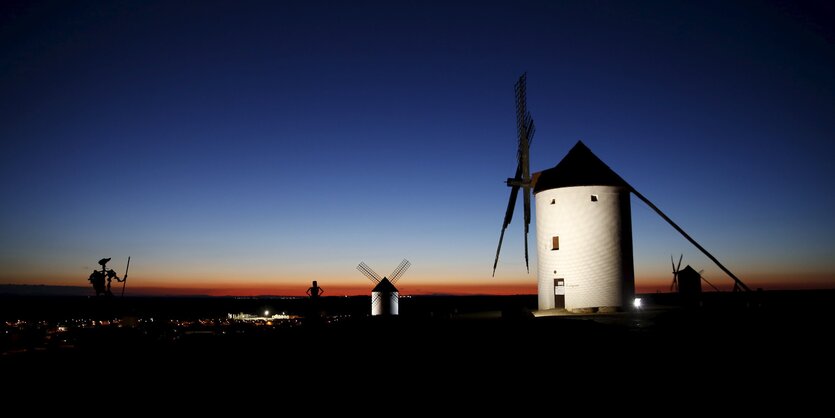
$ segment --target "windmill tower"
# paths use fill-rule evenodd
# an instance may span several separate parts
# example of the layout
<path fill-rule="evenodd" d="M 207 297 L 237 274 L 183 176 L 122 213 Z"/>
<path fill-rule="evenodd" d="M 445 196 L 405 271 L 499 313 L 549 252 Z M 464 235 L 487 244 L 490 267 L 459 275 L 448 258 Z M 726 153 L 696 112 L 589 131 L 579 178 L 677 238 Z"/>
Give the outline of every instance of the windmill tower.
<path fill-rule="evenodd" d="M 564 308 L 571 310 L 600 309 L 617 309 L 626 306 L 634 296 L 634 279 L 631 220 L 630 191 L 625 182 L 592 153 L 582 142 L 578 142 L 557 166 L 539 173 L 533 191 L 536 198 L 539 307 L 543 309 Z M 554 297 L 561 280 L 565 288 L 565 306 L 557 306 Z"/>
<path fill-rule="evenodd" d="M 681 269 L 676 272 L 677 280 L 677 290 L 680 296 L 684 299 L 698 299 L 702 291 L 701 283 L 702 279 L 700 272 L 698 272 L 689 265 L 688 265 L 683 269 Z"/>
<path fill-rule="evenodd" d="M 522 74 L 515 86 L 517 132 L 518 142 L 516 175 L 505 182 L 511 189 L 493 268 L 495 274 L 505 230 L 511 221 L 519 191 L 523 193 L 525 260 L 528 269 L 528 250 L 527 239 L 530 221 L 530 196 L 532 191 L 536 201 L 538 304 L 540 310 L 563 308 L 574 311 L 623 309 L 628 306 L 634 295 L 634 276 L 630 192 L 643 201 L 734 280 L 735 288 L 750 290 L 747 286 L 646 198 L 611 169 L 580 140 L 555 167 L 530 175 L 529 150 L 534 131 L 534 123 L 526 107 L 526 74 Z"/>
<path fill-rule="evenodd" d="M 362 261 L 356 268 L 373 282 L 377 285 L 372 289 L 371 298 L 371 312 L 372 316 L 393 316 L 399 314 L 399 293 L 394 285 L 402 276 L 411 264 L 408 260 L 404 259 L 390 276 L 392 278 L 385 277 L 381 277 Z"/>

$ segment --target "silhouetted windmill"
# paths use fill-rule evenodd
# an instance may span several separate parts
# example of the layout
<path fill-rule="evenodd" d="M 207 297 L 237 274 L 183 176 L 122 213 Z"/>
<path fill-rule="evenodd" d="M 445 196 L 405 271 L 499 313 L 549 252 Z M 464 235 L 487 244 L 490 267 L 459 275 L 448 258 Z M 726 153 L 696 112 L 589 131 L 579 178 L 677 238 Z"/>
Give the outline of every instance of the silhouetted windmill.
<path fill-rule="evenodd" d="M 744 283 L 657 207 L 595 155 L 586 145 L 579 141 L 555 167 L 530 175 L 530 147 L 535 128 L 532 118 L 526 107 L 526 74 L 522 74 L 515 86 L 517 137 L 517 167 L 515 176 L 505 181 L 511 190 L 494 263 L 493 276 L 496 270 L 505 231 L 510 223 L 520 189 L 523 194 L 525 253 L 526 268 L 529 273 L 528 238 L 530 220 L 531 192 L 535 197 L 539 309 L 561 308 L 555 295 L 564 295 L 564 308 L 571 310 L 588 310 L 619 309 L 631 304 L 634 293 L 634 276 L 631 215 L 631 194 L 645 203 L 734 280 L 734 290 L 750 290 Z M 674 274 L 678 280 L 678 271 L 674 267 Z"/>
<path fill-rule="evenodd" d="M 689 264 L 683 269 L 680 268 L 681 263 L 684 255 L 682 254 L 677 265 L 674 263 L 672 254 L 671 259 L 673 278 L 670 289 L 671 292 L 681 293 L 688 292 L 682 288 L 696 289 L 694 288 L 699 287 L 699 283 L 703 281 L 716 291 L 721 291 L 702 275 L 704 270 L 695 271 Z M 681 284 L 682 281 L 689 282 L 688 284 Z M 679 279 L 681 276 L 685 276 L 686 278 Z"/>
<path fill-rule="evenodd" d="M 371 312 L 372 316 L 391 316 L 399 314 L 399 293 L 394 284 L 400 279 L 411 264 L 408 260 L 404 259 L 392 273 L 389 277 L 380 277 L 376 272 L 362 261 L 356 268 L 373 282 L 377 285 L 372 289 L 371 298 Z"/>

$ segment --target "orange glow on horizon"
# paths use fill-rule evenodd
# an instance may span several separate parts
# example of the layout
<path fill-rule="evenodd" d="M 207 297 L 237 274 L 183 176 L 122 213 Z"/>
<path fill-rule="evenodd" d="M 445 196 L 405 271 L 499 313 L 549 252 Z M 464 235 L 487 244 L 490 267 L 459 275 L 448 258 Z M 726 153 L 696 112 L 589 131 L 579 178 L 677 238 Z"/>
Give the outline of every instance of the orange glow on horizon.
<path fill-rule="evenodd" d="M 307 286 L 303 289 L 296 285 L 256 285 L 252 286 L 188 287 L 136 286 L 132 288 L 134 295 L 184 296 L 189 295 L 224 296 L 306 296 Z M 478 285 L 427 285 L 413 284 L 408 286 L 403 285 L 399 288 L 401 295 L 503 295 L 536 294 L 536 285 L 522 286 L 514 284 Z M 325 291 L 324 296 L 361 296 L 370 294 L 372 286 L 325 286 L 322 282 L 318 283 Z"/>
<path fill-rule="evenodd" d="M 199 281 L 190 281 L 155 279 L 131 275 L 127 285 L 127 293 L 135 295 L 165 296 L 192 295 L 225 296 L 255 296 L 264 295 L 287 296 L 305 296 L 305 292 L 311 284 L 310 280 L 291 279 L 275 280 L 235 280 L 216 278 Z M 473 277 L 442 278 L 407 280 L 397 283 L 402 295 L 496 295 L 537 294 L 536 277 L 530 276 L 500 280 Z M 761 288 L 768 290 L 814 289 L 835 289 L 835 275 L 823 273 L 775 274 L 740 275 L 746 284 L 753 289 Z M 368 295 L 373 286 L 370 282 L 355 278 L 335 278 L 328 280 L 317 280 L 325 292 L 324 296 L 339 296 Z M 636 293 L 664 293 L 670 290 L 671 276 L 643 277 L 636 279 Z M 85 277 L 70 280 L 54 278 L 36 280 L 24 278 L 10 279 L 0 277 L 0 283 L 28 285 L 36 284 L 84 287 L 89 285 Z M 709 277 L 710 282 L 723 291 L 731 290 L 734 284 L 728 276 Z M 703 291 L 713 291 L 708 285 L 703 284 Z M 122 285 L 113 283 L 118 288 Z"/>

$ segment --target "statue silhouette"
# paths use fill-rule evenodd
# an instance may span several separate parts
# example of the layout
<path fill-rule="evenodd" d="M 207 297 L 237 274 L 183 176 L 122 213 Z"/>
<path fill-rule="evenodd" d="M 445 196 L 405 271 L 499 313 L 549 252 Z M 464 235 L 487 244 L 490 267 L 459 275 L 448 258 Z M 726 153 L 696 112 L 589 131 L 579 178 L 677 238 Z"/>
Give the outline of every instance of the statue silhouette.
<path fill-rule="evenodd" d="M 320 296 L 324 293 L 323 289 L 319 287 L 317 281 L 313 281 L 311 287 L 306 292 L 309 297 L 307 305 L 307 310 L 304 321 L 304 325 L 308 327 L 317 328 L 324 325 L 323 318 L 323 314 L 320 310 Z"/>
<path fill-rule="evenodd" d="M 119 282 L 123 282 L 125 280 L 119 278 L 114 270 L 106 268 L 106 265 L 112 258 L 104 258 L 98 261 L 98 264 L 102 266 L 102 270 L 93 270 L 88 280 L 90 281 L 95 291 L 97 296 L 105 295 L 106 296 L 112 296 L 111 285 L 112 280 L 115 279 Z"/>
<path fill-rule="evenodd" d="M 316 299 L 324 293 L 324 291 L 322 288 L 318 287 L 317 281 L 313 281 L 312 283 L 312 287 L 309 288 L 306 293 L 312 298 L 310 299 Z"/>

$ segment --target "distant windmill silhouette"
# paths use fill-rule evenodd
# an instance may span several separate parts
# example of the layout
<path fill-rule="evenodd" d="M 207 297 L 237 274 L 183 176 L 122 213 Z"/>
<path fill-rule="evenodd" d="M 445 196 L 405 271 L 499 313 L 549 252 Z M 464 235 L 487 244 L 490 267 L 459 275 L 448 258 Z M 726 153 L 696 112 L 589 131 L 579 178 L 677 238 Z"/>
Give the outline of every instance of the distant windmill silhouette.
<path fill-rule="evenodd" d="M 393 316 L 399 314 L 399 293 L 394 284 L 400 279 L 411 264 L 408 260 L 404 259 L 392 273 L 389 277 L 382 277 L 362 261 L 356 268 L 373 282 L 377 285 L 372 289 L 372 299 L 371 306 L 372 316 Z"/>
<path fill-rule="evenodd" d="M 683 269 L 680 268 L 681 263 L 684 255 L 682 254 L 677 265 L 674 263 L 672 254 L 671 257 L 671 263 L 673 276 L 673 280 L 670 287 L 670 292 L 680 292 L 679 283 L 679 275 L 687 273 L 688 277 L 698 277 L 698 281 L 703 281 L 716 291 L 719 292 L 721 291 L 703 276 L 704 269 L 700 270 L 697 272 L 688 265 Z"/>

